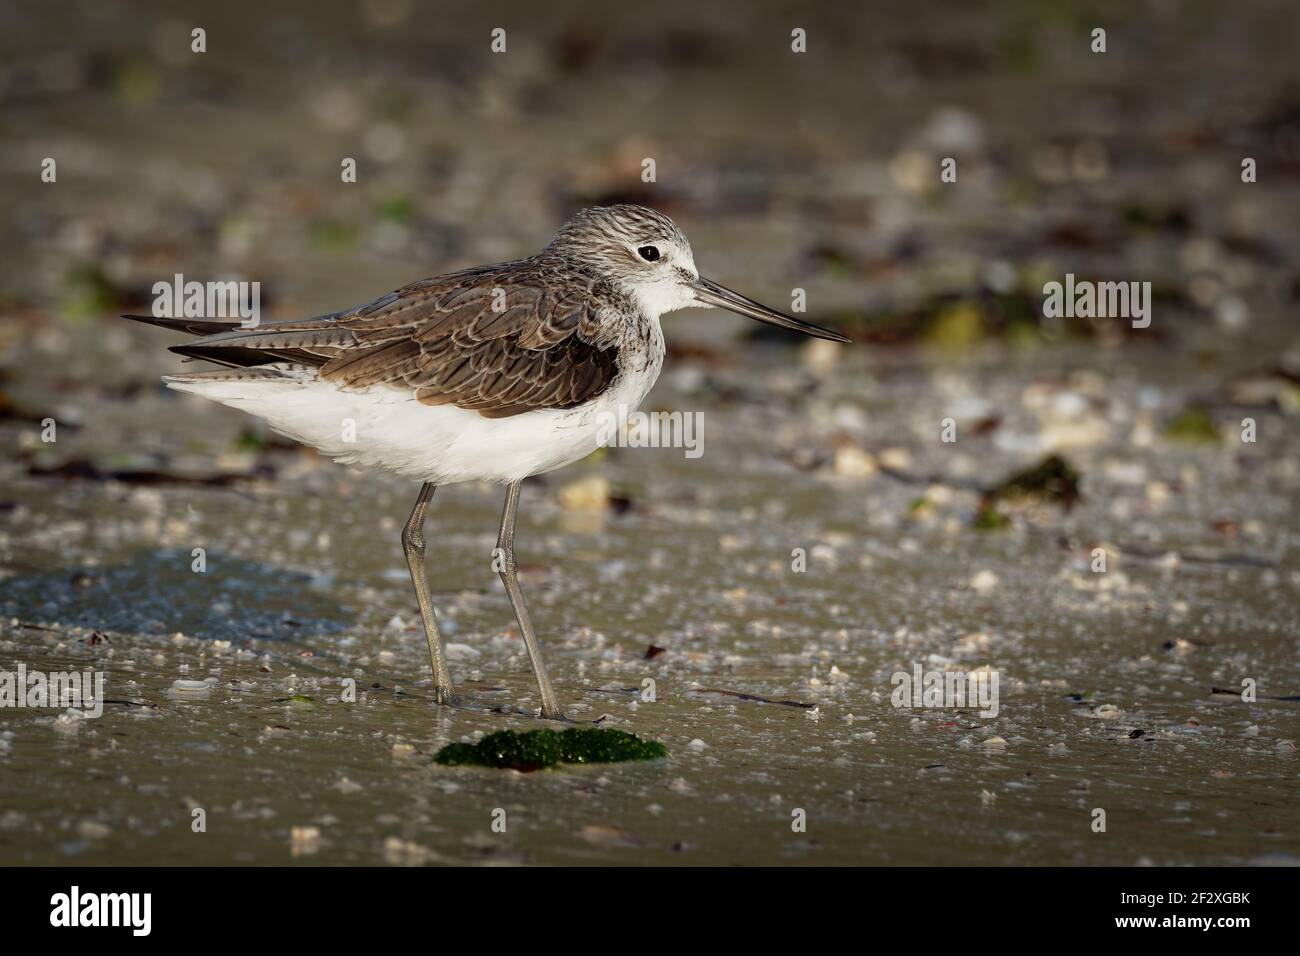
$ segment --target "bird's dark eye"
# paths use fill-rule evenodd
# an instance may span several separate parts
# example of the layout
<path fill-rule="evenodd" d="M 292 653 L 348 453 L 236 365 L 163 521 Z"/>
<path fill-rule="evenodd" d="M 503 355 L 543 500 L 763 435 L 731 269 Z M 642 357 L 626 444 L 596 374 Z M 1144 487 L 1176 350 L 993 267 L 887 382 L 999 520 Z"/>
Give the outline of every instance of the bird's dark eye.
<path fill-rule="evenodd" d="M 657 247 L 651 245 L 647 245 L 638 248 L 638 253 L 644 260 L 652 262 L 660 259 L 660 253 Z"/>

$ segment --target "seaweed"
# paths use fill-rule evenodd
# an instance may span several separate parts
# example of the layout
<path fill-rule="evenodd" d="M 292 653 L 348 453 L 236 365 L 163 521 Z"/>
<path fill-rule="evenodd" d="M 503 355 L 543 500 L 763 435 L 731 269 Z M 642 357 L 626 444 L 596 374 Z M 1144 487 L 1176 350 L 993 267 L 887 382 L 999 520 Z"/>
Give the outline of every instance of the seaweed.
<path fill-rule="evenodd" d="M 655 741 L 643 740 L 632 734 L 612 729 L 585 729 L 571 728 L 560 732 L 544 729 L 521 733 L 505 730 L 489 734 L 475 744 L 454 743 L 443 747 L 435 757 L 435 763 L 447 766 L 475 765 L 531 772 L 565 763 L 575 764 L 604 763 L 659 759 L 667 756 L 667 748 Z"/>
<path fill-rule="evenodd" d="M 1050 455 L 1035 466 L 1016 472 L 986 491 L 986 501 L 1011 500 L 1035 497 L 1048 502 L 1058 503 L 1067 511 L 1080 500 L 1079 473 L 1071 464 L 1059 455 Z"/>
<path fill-rule="evenodd" d="M 1069 462 L 1059 455 L 1050 455 L 1037 464 L 1013 473 L 1002 481 L 984 490 L 971 525 L 978 530 L 999 530 L 1010 526 L 1011 520 L 998 506 L 1000 502 L 1012 502 L 1027 499 L 1033 499 L 1058 504 L 1067 512 L 1080 500 L 1079 473 Z"/>

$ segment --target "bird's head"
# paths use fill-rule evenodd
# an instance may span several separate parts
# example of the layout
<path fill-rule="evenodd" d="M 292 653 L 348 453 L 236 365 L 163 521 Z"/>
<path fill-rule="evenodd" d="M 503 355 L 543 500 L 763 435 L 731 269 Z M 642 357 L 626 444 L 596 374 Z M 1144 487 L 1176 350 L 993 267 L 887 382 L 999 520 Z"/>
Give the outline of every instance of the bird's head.
<path fill-rule="evenodd" d="M 657 317 L 665 312 L 694 307 L 718 307 L 767 323 L 820 338 L 848 343 L 846 337 L 770 308 L 700 276 L 689 241 L 670 218 L 647 207 L 627 204 L 584 209 L 563 225 L 546 249 L 585 263 L 620 290 L 633 298 L 647 314 Z"/>

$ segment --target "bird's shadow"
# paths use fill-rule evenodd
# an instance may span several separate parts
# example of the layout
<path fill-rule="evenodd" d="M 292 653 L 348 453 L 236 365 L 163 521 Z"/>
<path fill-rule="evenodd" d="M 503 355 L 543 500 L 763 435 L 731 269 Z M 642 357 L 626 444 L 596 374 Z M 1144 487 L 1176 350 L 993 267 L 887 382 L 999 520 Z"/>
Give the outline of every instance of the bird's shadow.
<path fill-rule="evenodd" d="M 338 633 L 350 625 L 353 615 L 331 595 L 326 579 L 223 553 L 207 553 L 204 571 L 196 570 L 192 553 L 178 549 L 139 551 L 122 563 L 96 568 L 55 570 L 6 578 L 0 608 L 4 616 L 28 622 L 151 635 L 166 635 L 177 632 L 204 639 L 241 641 L 251 638 L 287 641 Z"/>

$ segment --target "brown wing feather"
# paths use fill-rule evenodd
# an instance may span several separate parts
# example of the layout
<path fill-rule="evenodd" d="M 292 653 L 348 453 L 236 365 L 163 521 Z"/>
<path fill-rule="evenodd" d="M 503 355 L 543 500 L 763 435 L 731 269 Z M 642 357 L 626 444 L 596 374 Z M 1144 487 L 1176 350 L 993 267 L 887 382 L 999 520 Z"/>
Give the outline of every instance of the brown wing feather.
<path fill-rule="evenodd" d="M 318 368 L 318 377 L 347 389 L 385 384 L 410 389 L 418 401 L 428 405 L 451 404 L 476 411 L 486 417 L 506 417 L 541 408 L 570 408 L 587 402 L 608 387 L 618 373 L 616 341 L 601 320 L 603 310 L 613 307 L 612 293 L 597 280 L 556 260 L 542 257 L 415 282 L 359 308 L 340 313 L 206 336 L 183 348 L 187 355 L 231 363 L 235 357 L 274 353 L 277 361 L 289 360 Z"/>

